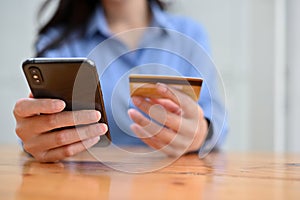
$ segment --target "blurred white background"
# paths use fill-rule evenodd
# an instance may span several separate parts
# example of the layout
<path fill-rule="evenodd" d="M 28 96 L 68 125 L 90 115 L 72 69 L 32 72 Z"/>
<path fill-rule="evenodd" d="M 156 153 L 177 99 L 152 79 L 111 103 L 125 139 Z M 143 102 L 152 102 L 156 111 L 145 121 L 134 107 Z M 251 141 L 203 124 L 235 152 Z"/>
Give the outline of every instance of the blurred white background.
<path fill-rule="evenodd" d="M 175 0 L 170 11 L 191 17 L 204 25 L 210 37 L 214 61 L 219 68 L 225 85 L 230 124 L 230 130 L 224 146 L 225 150 L 236 151 L 259 151 L 300 152 L 300 134 L 298 134 L 298 113 L 300 113 L 300 90 L 297 86 L 300 73 L 300 60 L 297 54 L 300 50 L 300 25 L 298 21 L 300 17 L 300 0 L 295 0 Z M 17 143 L 17 138 L 14 131 L 15 123 L 12 113 L 13 106 L 18 99 L 27 96 L 29 91 L 21 70 L 21 62 L 27 58 L 34 55 L 33 46 L 38 25 L 36 17 L 39 6 L 44 1 L 38 0 L 25 1 L 21 0 L 0 1 L 0 54 L 1 58 L 0 77 L 1 102 L 0 107 L 0 144 L 9 143 Z"/>

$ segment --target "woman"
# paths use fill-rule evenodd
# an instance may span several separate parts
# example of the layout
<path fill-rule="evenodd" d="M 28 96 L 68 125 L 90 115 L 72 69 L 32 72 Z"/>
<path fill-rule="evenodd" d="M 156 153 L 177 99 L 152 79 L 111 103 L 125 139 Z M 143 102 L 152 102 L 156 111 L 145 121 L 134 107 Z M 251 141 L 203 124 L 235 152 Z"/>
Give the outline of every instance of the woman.
<path fill-rule="evenodd" d="M 122 90 L 123 84 L 118 88 L 118 81 L 122 79 L 123 74 L 134 72 L 133 66 L 143 66 L 149 63 L 158 63 L 164 66 L 172 66 L 173 70 L 187 76 L 195 76 L 195 72 L 191 68 L 189 62 L 172 52 L 163 50 L 171 47 L 177 49 L 192 60 L 199 60 L 197 53 L 192 51 L 201 45 L 209 53 L 206 37 L 201 27 L 189 19 L 173 16 L 165 12 L 163 2 L 153 0 L 61 0 L 57 10 L 53 17 L 45 26 L 41 28 L 36 46 L 38 56 L 51 57 L 90 57 L 96 62 L 105 99 L 105 104 L 109 120 L 109 126 L 112 137 L 112 141 L 116 144 L 138 145 L 144 143 L 155 149 L 161 149 L 170 156 L 176 156 L 191 152 L 196 152 L 219 131 L 223 137 L 226 132 L 226 126 L 219 130 L 219 125 L 224 123 L 222 117 L 212 119 L 212 107 L 217 113 L 225 113 L 224 109 L 216 92 L 215 71 L 206 69 L 203 70 L 204 77 L 209 86 L 203 87 L 199 104 L 186 95 L 163 84 L 156 84 L 157 90 L 164 98 L 159 100 L 133 97 L 132 102 L 140 111 L 130 108 L 128 114 L 133 123 L 130 128 L 137 137 L 133 137 L 126 129 L 128 122 L 123 115 L 128 107 L 122 105 L 128 101 L 127 91 Z M 60 160 L 83 151 L 97 143 L 100 135 L 104 135 L 108 128 L 106 124 L 97 123 L 101 116 L 101 112 L 88 110 L 68 112 L 62 112 L 65 105 L 63 101 L 52 99 L 35 99 L 31 97 L 18 100 L 15 106 L 14 113 L 17 122 L 16 133 L 21 138 L 25 150 L 41 162 Z M 68 129 L 56 131 L 50 131 L 57 128 L 75 125 L 74 121 L 79 124 L 85 124 L 81 128 L 86 134 L 79 136 L 75 129 Z M 155 67 L 138 68 L 138 73 L 144 70 L 147 74 L 150 68 L 162 75 L 166 71 L 159 65 Z M 144 114 L 149 115 L 158 123 L 153 122 Z M 123 116 L 119 121 L 114 113 Z M 190 37 L 195 45 L 189 45 Z M 114 104 L 116 98 L 118 102 Z"/>

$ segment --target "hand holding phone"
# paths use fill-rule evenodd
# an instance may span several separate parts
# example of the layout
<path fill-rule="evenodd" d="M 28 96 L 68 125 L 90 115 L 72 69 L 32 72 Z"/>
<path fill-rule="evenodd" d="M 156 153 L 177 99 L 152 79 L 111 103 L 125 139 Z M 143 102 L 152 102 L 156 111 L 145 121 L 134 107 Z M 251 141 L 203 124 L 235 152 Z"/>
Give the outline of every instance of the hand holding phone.
<path fill-rule="evenodd" d="M 107 121 L 102 97 L 100 84 L 94 64 L 90 61 L 86 59 L 73 58 L 67 59 L 53 59 L 39 58 L 37 59 L 29 59 L 23 63 L 24 72 L 34 98 L 22 99 L 17 102 L 14 111 L 17 124 L 16 132 L 22 140 L 24 144 L 24 148 L 35 157 L 42 161 L 49 161 L 58 160 L 84 150 L 81 143 L 85 142 L 91 145 L 98 141 L 90 138 L 107 133 L 102 136 L 98 145 L 103 146 L 109 144 L 110 138 L 109 132 L 106 132 L 107 128 Z M 82 139 L 87 141 L 81 141 L 77 132 L 81 132 L 85 135 Z M 65 101 L 65 108 L 60 100 Z M 40 115 L 35 115 L 35 113 L 45 113 Z M 71 127 L 77 126 L 77 130 Z M 97 110 L 101 112 L 101 121 L 100 114 Z M 73 122 L 76 117 L 77 121 Z M 64 109 L 65 112 L 60 112 Z"/>

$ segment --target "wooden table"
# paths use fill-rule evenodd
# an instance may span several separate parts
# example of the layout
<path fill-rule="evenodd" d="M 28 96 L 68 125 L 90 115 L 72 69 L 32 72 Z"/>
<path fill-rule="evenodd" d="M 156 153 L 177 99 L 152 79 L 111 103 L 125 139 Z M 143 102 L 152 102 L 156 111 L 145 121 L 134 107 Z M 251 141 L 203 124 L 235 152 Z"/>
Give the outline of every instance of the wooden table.
<path fill-rule="evenodd" d="M 196 200 L 207 199 L 270 199 L 274 200 L 281 199 L 300 199 L 300 155 L 284 155 L 265 153 L 228 153 L 222 152 L 212 153 L 201 161 L 195 154 L 184 156 L 160 170 L 146 173 L 126 173 L 115 170 L 92 158 L 87 152 L 62 162 L 42 164 L 35 161 L 22 152 L 18 146 L 0 146 L 0 200 L 21 199 L 35 200 L 82 199 L 90 200 L 113 199 L 121 200 L 126 199 L 172 199 Z M 113 160 L 110 154 L 108 163 L 115 164 L 121 167 L 122 163 Z M 126 167 L 144 165 L 135 161 L 131 163 L 125 163 Z"/>

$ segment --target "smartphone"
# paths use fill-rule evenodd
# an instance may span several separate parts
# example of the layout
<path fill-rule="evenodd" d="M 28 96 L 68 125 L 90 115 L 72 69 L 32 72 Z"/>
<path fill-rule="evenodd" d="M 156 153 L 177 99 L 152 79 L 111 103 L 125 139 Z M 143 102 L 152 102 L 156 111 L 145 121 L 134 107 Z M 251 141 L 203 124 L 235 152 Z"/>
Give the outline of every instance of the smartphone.
<path fill-rule="evenodd" d="M 29 58 L 23 62 L 22 67 L 27 81 L 34 98 L 50 98 L 63 100 L 66 104 L 65 110 L 69 111 L 93 109 L 101 111 L 101 117 L 100 122 L 108 125 L 100 83 L 96 67 L 94 62 L 86 58 Z M 109 131 L 100 138 L 99 144 L 95 146 L 106 146 L 110 144 L 111 139 Z"/>

